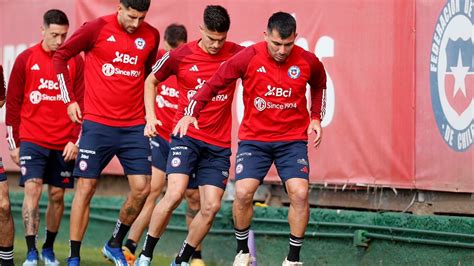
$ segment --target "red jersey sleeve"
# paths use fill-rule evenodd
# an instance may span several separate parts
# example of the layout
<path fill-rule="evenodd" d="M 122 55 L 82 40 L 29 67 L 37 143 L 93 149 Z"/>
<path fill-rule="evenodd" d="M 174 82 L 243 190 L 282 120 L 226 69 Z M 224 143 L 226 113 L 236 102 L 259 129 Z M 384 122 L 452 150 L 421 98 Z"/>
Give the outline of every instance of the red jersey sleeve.
<path fill-rule="evenodd" d="M 13 66 L 8 85 L 7 99 L 6 104 L 6 115 L 5 122 L 7 129 L 7 139 L 10 151 L 18 147 L 19 147 L 19 129 L 21 117 L 21 109 L 23 101 L 24 92 L 26 81 L 26 75 L 25 70 L 27 61 L 30 54 L 29 49 L 18 56 Z"/>
<path fill-rule="evenodd" d="M 319 60 L 314 54 L 309 52 L 305 52 L 306 54 L 304 57 L 310 65 L 311 71 L 310 78 L 308 82 L 311 88 L 311 119 L 316 120 L 322 120 L 324 116 L 325 108 L 325 96 L 324 98 L 326 87 L 326 73 L 323 64 Z"/>
<path fill-rule="evenodd" d="M 157 29 L 152 28 L 156 40 L 155 45 L 153 49 L 150 54 L 145 63 L 145 73 L 146 73 L 145 77 L 147 77 L 153 70 L 154 64 L 157 58 L 158 54 L 158 49 L 160 41 L 160 35 Z"/>
<path fill-rule="evenodd" d="M 74 88 L 74 94 L 76 98 L 76 100 L 82 110 L 84 110 L 84 92 L 85 88 L 84 81 L 84 61 L 80 55 L 75 56 L 76 75 L 75 73 Z M 79 138 L 79 137 L 81 130 L 81 124 L 76 123 L 73 132 L 72 136 L 75 138 L 71 140 L 71 142 L 76 143 Z"/>
<path fill-rule="evenodd" d="M 160 59 L 158 59 L 153 67 L 153 71 L 152 72 L 157 80 L 160 82 L 164 81 L 169 77 L 177 74 L 178 64 L 179 66 L 179 61 L 177 58 L 177 50 L 173 50 L 175 51 L 166 52 Z"/>
<path fill-rule="evenodd" d="M 56 71 L 59 84 L 64 103 L 68 104 L 77 101 L 76 96 L 74 93 L 71 78 L 68 71 L 67 64 L 68 60 L 83 51 L 87 51 L 92 48 L 99 34 L 100 30 L 106 22 L 100 18 L 84 24 L 56 51 L 53 57 L 53 63 Z"/>
<path fill-rule="evenodd" d="M 199 113 L 209 101 L 221 91 L 226 89 L 230 84 L 239 78 L 242 78 L 245 74 L 248 66 L 251 59 L 256 53 L 255 49 L 251 46 L 242 50 L 221 65 L 217 72 L 212 77 L 209 81 L 204 84 L 202 88 L 198 91 L 190 101 L 188 105 L 185 109 L 185 115 L 193 116 L 197 118 L 199 117 Z"/>
<path fill-rule="evenodd" d="M 6 86 L 5 80 L 4 77 L 3 68 L 1 64 L 0 67 L 0 101 L 1 101 L 5 100 Z"/>

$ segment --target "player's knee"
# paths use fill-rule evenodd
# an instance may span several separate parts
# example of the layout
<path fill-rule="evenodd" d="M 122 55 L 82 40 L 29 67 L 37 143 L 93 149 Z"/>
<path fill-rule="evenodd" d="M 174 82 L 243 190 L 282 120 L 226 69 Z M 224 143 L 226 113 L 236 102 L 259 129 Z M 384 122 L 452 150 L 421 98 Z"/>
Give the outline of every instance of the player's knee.
<path fill-rule="evenodd" d="M 213 202 L 208 202 L 204 203 L 201 207 L 201 215 L 205 217 L 214 217 L 219 211 L 221 207 L 221 205 L 220 201 L 211 201 Z"/>
<path fill-rule="evenodd" d="M 96 183 L 88 182 L 78 182 L 78 183 L 75 195 L 80 195 L 81 197 L 90 198 L 94 195 L 96 188 Z"/>
<path fill-rule="evenodd" d="M 179 191 L 170 191 L 168 190 L 162 200 L 168 205 L 168 208 L 172 208 L 173 209 L 177 208 L 177 207 L 182 200 L 185 194 Z"/>
<path fill-rule="evenodd" d="M 149 196 L 150 192 L 150 186 L 148 185 L 149 186 L 145 186 L 141 189 L 138 189 L 132 190 L 132 196 L 133 196 L 139 199 L 144 200 Z"/>
<path fill-rule="evenodd" d="M 290 199 L 292 204 L 296 206 L 303 206 L 307 205 L 308 199 L 308 193 L 307 189 L 301 188 L 295 188 L 297 189 L 293 189 L 289 194 Z"/>
<path fill-rule="evenodd" d="M 42 185 L 40 184 L 31 185 L 34 183 L 29 183 L 31 184 L 25 185 L 25 197 L 31 199 L 35 199 L 40 197 L 42 190 Z"/>
<path fill-rule="evenodd" d="M 0 220 L 3 221 L 4 221 L 9 218 L 11 214 L 11 210 L 10 203 L 8 200 L 1 200 L 0 203 Z"/>
<path fill-rule="evenodd" d="M 236 200 L 238 204 L 252 204 L 253 198 L 253 193 L 249 191 L 245 190 L 237 190 L 236 193 L 235 200 Z"/>
<path fill-rule="evenodd" d="M 49 197 L 49 201 L 54 204 L 59 205 L 63 205 L 64 203 L 64 189 L 58 188 L 54 188 L 56 189 L 52 189 L 50 194 Z"/>

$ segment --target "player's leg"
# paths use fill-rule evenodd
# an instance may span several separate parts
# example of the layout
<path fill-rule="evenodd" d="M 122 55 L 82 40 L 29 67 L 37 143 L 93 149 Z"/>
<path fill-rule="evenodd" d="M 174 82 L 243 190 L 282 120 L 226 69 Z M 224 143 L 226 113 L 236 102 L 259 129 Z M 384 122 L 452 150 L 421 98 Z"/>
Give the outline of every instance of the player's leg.
<path fill-rule="evenodd" d="M 185 193 L 185 199 L 187 203 L 186 208 L 186 222 L 188 229 L 192 221 L 200 209 L 200 195 L 197 184 L 195 179 L 191 177 L 188 186 L 188 188 Z M 191 266 L 204 266 L 205 264 L 202 257 L 202 243 L 196 247 L 196 249 L 192 255 Z"/>
<path fill-rule="evenodd" d="M 309 165 L 307 153 L 307 142 L 301 141 L 294 141 L 292 142 L 281 142 L 275 144 L 275 164 L 279 174 L 284 184 L 290 200 L 290 205 L 288 215 L 288 219 L 290 227 L 289 251 L 283 265 L 300 265 L 300 252 L 303 242 L 304 234 L 308 223 L 309 215 L 309 180 Z"/>
<path fill-rule="evenodd" d="M 80 257 L 80 249 L 85 232 L 89 223 L 90 207 L 90 203 L 96 189 L 98 178 L 102 170 L 110 161 L 115 153 L 114 147 L 117 137 L 116 129 L 87 120 L 83 122 L 78 155 L 75 164 L 73 176 L 78 177 L 74 197 L 72 202 L 70 220 L 70 256 L 68 260 L 68 265 L 79 265 Z"/>
<path fill-rule="evenodd" d="M 5 174 L 3 168 L 3 164 L 0 164 L 0 235 L 3 237 L 0 237 L 0 265 L 8 266 L 13 265 L 13 252 L 14 230 L 14 226 L 13 219 L 11 214 L 11 210 L 8 190 L 8 186 Z"/>
<path fill-rule="evenodd" d="M 122 249 L 126 259 L 129 263 L 133 265 L 135 258 L 136 247 L 144 231 L 148 226 L 150 222 L 151 216 L 157 200 L 161 193 L 166 181 L 166 164 L 169 151 L 169 143 L 164 139 L 158 136 L 153 138 L 151 142 L 152 164 L 152 168 L 151 187 L 150 192 L 140 213 L 132 225 L 127 239 Z"/>
<path fill-rule="evenodd" d="M 192 221 L 189 227 L 189 232 L 181 250 L 175 260 L 175 264 L 187 263 L 197 247 L 205 237 L 211 228 L 213 221 L 221 206 L 221 201 L 227 182 L 229 173 L 231 152 L 230 148 L 224 148 L 208 144 L 198 140 L 201 152 L 195 176 L 196 181 L 199 186 L 200 202 L 201 207 L 199 211 Z"/>
<path fill-rule="evenodd" d="M 233 203 L 233 214 L 235 235 L 237 244 L 236 255 L 233 265 L 244 266 L 252 264 L 253 259 L 250 254 L 248 246 L 248 240 L 251 222 L 253 215 L 253 198 L 256 191 L 266 175 L 271 166 L 273 161 L 270 155 L 271 147 L 267 143 L 255 141 L 240 141 L 236 158 L 236 169 L 235 167 L 236 179 L 235 188 L 236 192 L 235 199 Z"/>

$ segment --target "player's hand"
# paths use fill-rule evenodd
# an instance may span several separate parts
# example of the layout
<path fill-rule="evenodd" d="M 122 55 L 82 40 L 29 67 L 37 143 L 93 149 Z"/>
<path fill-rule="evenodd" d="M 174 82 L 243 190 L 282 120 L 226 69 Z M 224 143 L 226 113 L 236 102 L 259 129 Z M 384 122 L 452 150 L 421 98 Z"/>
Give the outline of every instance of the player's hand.
<path fill-rule="evenodd" d="M 72 102 L 67 108 L 67 112 L 72 122 L 82 124 L 82 115 L 81 110 L 77 102 Z"/>
<path fill-rule="evenodd" d="M 190 124 L 194 124 L 192 125 L 197 129 L 199 129 L 197 120 L 195 117 L 189 116 L 183 116 L 178 122 L 175 127 L 173 131 L 173 135 L 175 136 L 179 133 L 181 138 L 186 135 L 188 129 Z"/>
<path fill-rule="evenodd" d="M 20 150 L 19 148 L 15 148 L 15 149 L 10 151 L 10 156 L 13 162 L 19 166 L 20 166 Z"/>
<path fill-rule="evenodd" d="M 313 145 L 316 149 L 318 147 L 321 141 L 322 137 L 322 129 L 321 124 L 319 120 L 311 120 L 307 132 L 309 136 L 312 132 L 315 132 L 316 134 L 315 141 L 314 139 Z"/>
<path fill-rule="evenodd" d="M 62 155 L 64 158 L 64 160 L 65 162 L 75 160 L 77 156 L 78 152 L 78 148 L 74 143 L 70 142 L 68 142 L 65 147 Z"/>
<path fill-rule="evenodd" d="M 147 118 L 146 120 L 146 124 L 144 130 L 144 136 L 149 137 L 154 137 L 157 135 L 156 126 L 162 126 L 162 122 L 155 117 L 156 118 Z"/>
<path fill-rule="evenodd" d="M 0 108 L 4 106 L 5 102 L 5 100 L 1 100 L 0 103 Z"/>

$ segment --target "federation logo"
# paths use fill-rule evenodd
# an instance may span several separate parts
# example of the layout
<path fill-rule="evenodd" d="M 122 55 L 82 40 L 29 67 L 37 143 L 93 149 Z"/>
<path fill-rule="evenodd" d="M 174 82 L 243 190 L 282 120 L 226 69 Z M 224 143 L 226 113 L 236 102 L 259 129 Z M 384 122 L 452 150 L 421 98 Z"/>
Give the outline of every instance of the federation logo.
<path fill-rule="evenodd" d="M 33 91 L 30 93 L 30 97 L 29 97 L 32 104 L 39 104 L 41 102 L 42 98 L 42 94 L 38 91 Z"/>
<path fill-rule="evenodd" d="M 82 171 L 86 171 L 88 166 L 86 161 L 82 160 L 79 162 L 79 169 Z"/>
<path fill-rule="evenodd" d="M 20 170 L 21 170 L 21 173 L 24 177 L 27 173 L 27 168 L 24 166 L 22 166 Z"/>
<path fill-rule="evenodd" d="M 145 40 L 142 38 L 137 38 L 135 41 L 135 45 L 137 49 L 142 50 L 143 50 L 146 44 Z"/>
<path fill-rule="evenodd" d="M 243 167 L 244 168 L 242 164 L 237 164 L 236 169 L 236 173 L 239 174 L 243 171 Z"/>
<path fill-rule="evenodd" d="M 254 100 L 254 104 L 255 108 L 259 111 L 262 111 L 266 109 L 266 101 L 263 99 L 259 97 L 256 97 Z"/>
<path fill-rule="evenodd" d="M 181 162 L 180 158 L 176 157 L 174 157 L 171 162 L 172 167 L 176 167 L 175 168 L 179 166 L 180 166 Z"/>
<path fill-rule="evenodd" d="M 293 79 L 297 79 L 300 75 L 301 74 L 300 69 L 298 66 L 292 65 L 294 66 L 291 66 L 288 70 L 288 76 Z"/>
<path fill-rule="evenodd" d="M 434 29 L 430 58 L 430 80 L 432 107 L 439 132 L 447 145 L 452 149 L 459 152 L 467 151 L 471 146 L 474 138 L 474 105 L 473 101 L 474 87 L 474 54 L 473 43 L 474 21 L 473 0 L 461 0 L 459 1 L 448 1 L 441 11 Z"/>
<path fill-rule="evenodd" d="M 105 76 L 109 77 L 113 75 L 114 75 L 115 69 L 113 65 L 108 63 L 107 63 L 102 66 L 102 71 Z"/>

